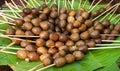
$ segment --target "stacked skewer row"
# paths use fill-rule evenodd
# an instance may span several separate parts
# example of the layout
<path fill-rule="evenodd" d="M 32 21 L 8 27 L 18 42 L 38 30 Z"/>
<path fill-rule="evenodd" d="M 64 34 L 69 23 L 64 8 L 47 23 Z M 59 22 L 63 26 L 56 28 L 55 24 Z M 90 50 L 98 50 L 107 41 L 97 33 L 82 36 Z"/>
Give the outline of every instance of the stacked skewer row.
<path fill-rule="evenodd" d="M 107 8 L 102 8 L 96 11 L 91 11 L 103 0 L 98 1 L 98 3 L 92 7 L 93 2 L 87 11 L 84 9 L 84 5 L 85 5 L 87 0 L 84 3 L 82 7 L 82 1 L 80 0 L 79 8 L 78 10 L 74 10 L 73 3 L 74 5 L 74 0 L 71 2 L 68 0 L 68 3 L 70 3 L 71 9 L 68 10 L 66 4 L 66 0 L 63 1 L 65 6 L 61 8 L 58 7 L 61 6 L 56 4 L 56 0 L 54 0 L 52 5 L 49 8 L 47 5 L 49 2 L 46 1 L 45 4 L 39 6 L 39 8 L 33 8 L 35 7 L 34 3 L 32 9 L 26 7 L 21 0 L 20 0 L 24 7 L 23 11 L 20 10 L 14 2 L 15 1 L 11 0 L 13 4 L 5 2 L 6 4 L 14 15 L 14 17 L 5 13 L 6 12 L 11 12 L 8 10 L 1 10 L 0 16 L 4 18 L 7 21 L 1 21 L 1 23 L 7 23 L 11 25 L 11 28 L 6 29 L 8 30 L 0 30 L 3 31 L 7 34 L 0 34 L 0 37 L 5 38 L 11 39 L 12 43 L 5 47 L 0 49 L 0 52 L 13 54 L 17 55 L 18 58 L 23 59 L 27 61 L 32 61 L 41 60 L 42 64 L 39 65 L 41 65 L 47 66 L 43 68 L 36 71 L 38 71 L 43 70 L 50 67 L 55 66 L 60 67 L 66 64 L 67 63 L 72 63 L 76 60 L 80 60 L 84 58 L 84 55 L 89 51 L 87 50 L 104 49 L 113 48 L 113 47 L 110 46 L 115 46 L 114 48 L 119 48 L 119 44 L 111 44 L 109 43 L 116 42 L 120 42 L 120 41 L 115 40 L 118 35 L 119 37 L 120 29 L 120 24 L 116 24 L 118 23 L 120 19 L 114 23 L 117 25 L 111 24 L 111 23 L 114 19 L 118 18 L 120 15 L 118 15 L 114 18 L 111 16 L 108 18 L 112 20 L 105 20 L 106 17 L 111 14 L 113 15 L 117 9 L 119 7 L 120 3 L 116 4 L 112 6 L 109 6 L 113 0 L 108 3 L 106 7 Z M 5 51 L 5 49 L 10 49 L 17 50 L 17 53 L 8 51 Z M 12 48 L 11 46 L 15 44 L 21 46 L 21 48 Z M 96 20 L 103 15 L 106 14 L 100 21 Z M 19 10 L 15 11 L 11 8 L 13 7 Z M 105 47 L 98 47 L 100 46 L 108 46 L 110 47 L 103 48 Z M 32 68 L 30 71 L 34 70 L 36 68 Z M 34 0 L 38 5 L 40 4 L 35 1 L 37 0 Z M 60 2 L 60 0 L 57 1 Z"/>

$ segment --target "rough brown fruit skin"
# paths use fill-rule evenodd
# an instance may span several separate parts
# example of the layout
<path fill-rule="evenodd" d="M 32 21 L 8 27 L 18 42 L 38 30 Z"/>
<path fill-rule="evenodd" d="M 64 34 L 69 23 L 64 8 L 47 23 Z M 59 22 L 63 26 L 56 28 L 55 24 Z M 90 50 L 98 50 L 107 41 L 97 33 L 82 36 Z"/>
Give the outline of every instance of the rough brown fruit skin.
<path fill-rule="evenodd" d="M 23 41 L 20 43 L 21 47 L 27 47 L 25 46 L 30 45 L 30 43 L 25 41 Z"/>
<path fill-rule="evenodd" d="M 70 40 L 69 39 L 66 43 L 66 46 L 74 46 L 74 42 Z"/>
<path fill-rule="evenodd" d="M 45 54 L 40 55 L 40 60 L 42 61 L 47 58 L 51 58 L 50 54 L 47 53 Z"/>
<path fill-rule="evenodd" d="M 47 40 L 46 43 L 46 47 L 53 48 L 55 45 L 54 41 L 52 40 Z"/>
<path fill-rule="evenodd" d="M 32 29 L 33 25 L 30 23 L 24 23 L 23 26 L 25 29 L 26 30 L 28 31 Z"/>
<path fill-rule="evenodd" d="M 37 39 L 36 42 L 36 46 L 39 46 L 40 47 L 45 45 L 45 40 L 41 39 Z"/>
<path fill-rule="evenodd" d="M 49 50 L 48 48 L 48 53 L 53 55 L 54 54 L 58 52 L 56 48 L 50 48 Z"/>
<path fill-rule="evenodd" d="M 17 19 L 16 18 L 15 23 L 17 26 L 22 26 L 24 22 L 24 20 L 22 19 Z"/>
<path fill-rule="evenodd" d="M 37 47 L 33 45 L 28 45 L 24 48 L 28 51 L 36 51 L 36 49 Z"/>
<path fill-rule="evenodd" d="M 90 47 L 95 47 L 96 45 L 96 43 L 95 42 L 91 40 L 92 41 L 88 41 L 86 44 Z"/>
<path fill-rule="evenodd" d="M 21 59 L 23 59 L 27 58 L 27 52 L 24 50 L 18 50 L 17 53 L 17 57 Z"/>
<path fill-rule="evenodd" d="M 39 27 L 39 24 L 41 20 L 38 18 L 33 18 L 31 21 L 31 22 L 34 26 Z"/>
<path fill-rule="evenodd" d="M 15 33 L 15 35 L 25 35 L 25 32 L 19 29 L 17 29 Z"/>
<path fill-rule="evenodd" d="M 66 61 L 64 57 L 59 57 L 54 60 L 54 64 L 58 67 L 60 67 L 64 65 L 65 65 Z"/>
<path fill-rule="evenodd" d="M 47 21 L 44 21 L 40 22 L 40 27 L 44 30 L 46 31 L 47 30 L 51 27 L 50 26 L 51 23 Z"/>
<path fill-rule="evenodd" d="M 49 38 L 49 32 L 47 31 L 41 31 L 39 35 L 41 39 L 45 39 L 45 40 Z"/>
<path fill-rule="evenodd" d="M 6 35 L 14 35 L 15 33 L 15 29 L 11 28 L 8 28 L 6 31 Z"/>
<path fill-rule="evenodd" d="M 39 35 L 41 31 L 42 30 L 38 27 L 33 27 L 32 30 L 33 33 L 37 35 Z"/>
<path fill-rule="evenodd" d="M 27 8 L 26 8 L 22 11 L 26 14 L 30 14 L 31 13 L 31 9 Z"/>
<path fill-rule="evenodd" d="M 41 47 L 37 48 L 37 53 L 41 54 L 45 54 L 49 52 L 48 51 L 45 47 Z"/>
<path fill-rule="evenodd" d="M 55 44 L 55 47 L 60 48 L 62 46 L 64 46 L 64 43 L 59 41 L 58 40 Z"/>
<path fill-rule="evenodd" d="M 79 45 L 78 50 L 84 53 L 87 53 L 88 51 L 88 46 L 86 45 L 82 45 L 84 46 L 80 46 Z"/>
<path fill-rule="evenodd" d="M 110 26 L 110 21 L 108 20 L 103 20 L 102 23 L 103 26 L 106 27 Z"/>
<path fill-rule="evenodd" d="M 65 57 L 67 63 L 73 63 L 75 60 L 75 56 L 71 54 L 67 54 Z"/>
<path fill-rule="evenodd" d="M 81 60 L 84 56 L 84 54 L 80 51 L 74 51 L 73 54 L 74 55 L 76 60 Z"/>
<path fill-rule="evenodd" d="M 80 33 L 81 32 L 84 32 L 87 28 L 88 27 L 84 24 L 82 24 L 79 28 Z"/>
<path fill-rule="evenodd" d="M 46 58 L 42 61 L 44 66 L 47 66 L 52 64 L 52 60 L 50 58 Z"/>
<path fill-rule="evenodd" d="M 39 55 L 35 52 L 29 52 L 27 56 L 28 56 L 29 60 L 34 61 L 39 60 Z"/>
<path fill-rule="evenodd" d="M 80 46 L 86 45 L 85 44 L 85 42 L 81 40 L 78 41 L 74 44 L 79 47 Z"/>
<path fill-rule="evenodd" d="M 100 35 L 99 31 L 95 30 L 90 33 L 91 38 L 96 39 L 100 37 Z"/>
<path fill-rule="evenodd" d="M 73 34 L 71 34 L 70 39 L 73 41 L 78 41 L 80 38 L 79 34 L 77 33 Z"/>
<path fill-rule="evenodd" d="M 54 41 L 57 41 L 59 39 L 59 35 L 56 33 L 50 33 L 49 38 Z"/>
<path fill-rule="evenodd" d="M 89 39 L 90 36 L 89 35 L 88 31 L 86 31 L 80 34 L 80 38 L 83 40 L 85 40 Z"/>

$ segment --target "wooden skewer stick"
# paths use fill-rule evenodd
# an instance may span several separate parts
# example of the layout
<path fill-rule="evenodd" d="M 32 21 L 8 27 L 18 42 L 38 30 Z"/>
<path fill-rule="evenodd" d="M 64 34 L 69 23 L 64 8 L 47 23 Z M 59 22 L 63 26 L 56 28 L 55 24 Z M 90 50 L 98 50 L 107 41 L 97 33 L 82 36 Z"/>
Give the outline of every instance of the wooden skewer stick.
<path fill-rule="evenodd" d="M 115 23 L 116 24 L 120 21 L 120 17 Z"/>
<path fill-rule="evenodd" d="M 83 3 L 83 8 L 84 8 L 87 2 L 87 0 L 85 0 L 84 5 Z"/>
<path fill-rule="evenodd" d="M 109 15 L 114 11 L 115 11 L 116 8 L 117 8 L 119 7 L 115 7 L 115 8 L 114 8 L 108 13 L 99 21 L 101 22 L 102 21 Z"/>
<path fill-rule="evenodd" d="M 79 0 L 79 4 L 78 9 L 80 8 L 82 1 L 83 0 Z"/>
<path fill-rule="evenodd" d="M 19 13 L 15 11 L 16 15 L 17 14 L 21 19 L 22 17 Z M 14 7 L 10 2 L 9 5 L 11 8 L 14 8 Z M 15 9 L 13 9 L 13 10 L 14 10 Z"/>
<path fill-rule="evenodd" d="M 114 5 L 108 9 L 104 12 L 102 13 L 92 20 L 93 21 L 94 21 L 107 12 L 113 8 L 117 6 L 115 5 L 120 5 L 120 3 L 118 3 Z"/>
<path fill-rule="evenodd" d="M 5 24 L 5 23 L 15 26 L 15 24 L 10 22 L 6 22 L 2 20 L 0 20 L 0 24 Z"/>
<path fill-rule="evenodd" d="M 112 13 L 109 18 L 110 20 L 115 13 L 119 7 L 120 6 L 117 6 L 113 13 Z"/>
<path fill-rule="evenodd" d="M 99 4 L 102 0 L 100 0 L 87 12 L 89 13 Z"/>
<path fill-rule="evenodd" d="M 34 5 L 33 0 L 30 0 L 31 4 L 32 2 L 33 7 L 35 7 L 36 9 L 35 3 Z"/>
<path fill-rule="evenodd" d="M 102 40 L 102 42 L 120 42 L 120 40 Z"/>
<path fill-rule="evenodd" d="M 91 8 L 93 5 L 95 1 L 96 0 L 93 0 L 89 8 L 87 9 L 91 9 Z"/>
<path fill-rule="evenodd" d="M 50 65 L 37 70 L 35 71 L 41 71 L 51 67 L 55 66 L 55 64 L 52 64 Z"/>
<path fill-rule="evenodd" d="M 23 6 L 25 9 L 26 7 L 23 1 L 21 0 L 20 1 L 20 2 Z"/>
<path fill-rule="evenodd" d="M 43 63 L 42 63 L 38 65 L 27 71 L 33 71 L 37 68 L 43 65 Z"/>
<path fill-rule="evenodd" d="M 96 44 L 96 46 L 120 46 L 120 44 Z"/>
<path fill-rule="evenodd" d="M 18 50 L 22 49 L 20 50 L 26 50 L 24 48 L 20 48 L 10 47 L 6 49 Z M 4 46 L 0 46 L 0 48 L 4 48 Z"/>
<path fill-rule="evenodd" d="M 111 19 L 111 21 L 113 21 L 120 16 L 120 14 Z"/>
<path fill-rule="evenodd" d="M 2 16 L 4 18 L 11 19 L 9 20 L 15 21 L 15 20 L 1 13 L 0 12 L 0 16 Z"/>
<path fill-rule="evenodd" d="M 0 10 L 0 12 L 13 12 L 10 10 Z M 21 11 L 13 11 L 16 12 L 23 12 Z"/>
<path fill-rule="evenodd" d="M 30 4 L 30 3 L 25 0 L 23 1 L 32 8 L 34 7 Z"/>
<path fill-rule="evenodd" d="M 101 49 L 99 50 L 104 49 L 113 49 L 116 48 L 114 49 L 118 48 L 119 50 L 120 46 L 113 46 L 115 47 L 111 46 L 106 46 L 108 47 L 98 47 L 88 48 L 88 50 L 97 50 Z"/>
<path fill-rule="evenodd" d="M 74 0 L 72 0 L 71 6 L 72 4 L 72 9 L 74 9 Z"/>
<path fill-rule="evenodd" d="M 16 15 L 14 10 L 11 8 L 7 2 L 6 0 L 5 3 L 11 11 L 16 18 L 18 16 Z"/>
<path fill-rule="evenodd" d="M 11 43 L 5 47 L 0 50 L 1 51 L 3 51 L 9 47 L 15 44 L 15 42 L 13 42 Z"/>
<path fill-rule="evenodd" d="M 23 10 L 20 10 L 16 4 L 13 0 L 11 0 L 11 1 L 15 7 L 14 8 L 16 7 L 17 10 L 21 11 Z"/>
<path fill-rule="evenodd" d="M 39 3 L 35 0 L 33 1 L 39 6 L 41 6 L 40 3 Z"/>
<path fill-rule="evenodd" d="M 0 52 L 10 54 L 16 55 L 18 53 L 7 51 L 0 51 Z"/>
<path fill-rule="evenodd" d="M 58 0 L 58 14 L 59 16 L 60 6 L 60 0 Z"/>
<path fill-rule="evenodd" d="M 114 0 L 111 0 L 106 6 L 106 7 L 110 5 Z"/>
<path fill-rule="evenodd" d="M 6 16 L 8 16 L 12 18 L 19 18 L 8 14 L 6 14 L 2 12 L 0 13 L 3 14 Z"/>
<path fill-rule="evenodd" d="M 101 35 L 112 36 L 120 36 L 120 34 L 99 34 Z"/>
<path fill-rule="evenodd" d="M 18 38 L 12 38 L 2 34 L 0 34 L 0 37 L 7 38 L 13 40 L 11 39 L 18 40 L 25 41 L 33 43 L 35 43 L 35 41 L 22 39 Z"/>

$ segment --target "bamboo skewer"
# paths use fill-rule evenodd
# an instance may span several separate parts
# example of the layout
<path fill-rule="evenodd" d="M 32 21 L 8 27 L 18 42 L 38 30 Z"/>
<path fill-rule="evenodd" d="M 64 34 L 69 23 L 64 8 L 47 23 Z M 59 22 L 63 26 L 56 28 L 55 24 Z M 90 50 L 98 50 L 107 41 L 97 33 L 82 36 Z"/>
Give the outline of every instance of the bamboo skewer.
<path fill-rule="evenodd" d="M 27 71 L 34 71 L 34 70 L 44 64 L 42 63 L 38 65 Z"/>
<path fill-rule="evenodd" d="M 13 42 L 11 43 L 5 47 L 0 50 L 1 51 L 3 51 L 9 47 L 15 44 L 15 42 Z"/>
<path fill-rule="evenodd" d="M 17 15 L 16 15 L 14 10 L 11 8 L 7 2 L 6 0 L 5 3 L 12 12 L 15 17 L 17 17 Z"/>
<path fill-rule="evenodd" d="M 115 23 L 116 24 L 120 21 L 120 17 Z"/>
<path fill-rule="evenodd" d="M 89 13 L 99 4 L 102 0 L 100 0 L 89 10 L 88 14 Z"/>
<path fill-rule="evenodd" d="M 109 15 L 113 12 L 117 10 L 116 9 L 119 7 L 117 6 L 114 8 L 108 13 L 99 21 L 101 22 L 102 21 Z"/>
<path fill-rule="evenodd" d="M 120 5 L 120 3 L 118 3 L 114 5 L 104 12 L 96 17 L 97 18 L 95 18 L 91 21 L 94 21 L 107 12 L 113 8 L 119 5 Z"/>
<path fill-rule="evenodd" d="M 20 1 L 20 2 L 23 6 L 25 9 L 26 7 L 23 1 L 21 0 Z"/>
<path fill-rule="evenodd" d="M 85 0 L 84 5 L 83 3 L 83 8 L 84 8 L 87 2 L 87 0 Z"/>
<path fill-rule="evenodd" d="M 113 21 L 120 16 L 120 14 L 111 19 L 111 21 Z"/>
<path fill-rule="evenodd" d="M 15 20 L 1 13 L 0 12 L 0 16 L 1 16 L 5 18 L 10 19 L 10 20 L 15 21 Z"/>
<path fill-rule="evenodd" d="M 35 0 L 33 1 L 39 6 L 41 5 Z"/>
<path fill-rule="evenodd" d="M 32 8 L 34 7 L 30 4 L 30 3 L 25 0 L 23 1 Z"/>
<path fill-rule="evenodd" d="M 13 6 L 14 8 L 16 7 L 17 10 L 21 11 L 13 0 L 10 1 L 13 3 L 13 5 L 15 5 Z M 14 6 L 16 6 L 14 7 Z"/>
<path fill-rule="evenodd" d="M 30 0 L 31 4 L 32 2 L 33 7 L 35 7 L 36 9 L 35 3 L 34 5 L 33 0 Z"/>

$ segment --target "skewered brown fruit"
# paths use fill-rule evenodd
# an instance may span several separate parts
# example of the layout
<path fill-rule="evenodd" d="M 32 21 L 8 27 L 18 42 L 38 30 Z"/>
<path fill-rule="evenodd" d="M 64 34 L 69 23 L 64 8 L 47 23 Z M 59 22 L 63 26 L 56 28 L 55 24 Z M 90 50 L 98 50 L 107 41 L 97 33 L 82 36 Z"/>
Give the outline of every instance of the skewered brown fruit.
<path fill-rule="evenodd" d="M 96 39 L 100 37 L 100 35 L 99 31 L 95 30 L 91 32 L 90 33 L 90 37 L 94 39 Z"/>
<path fill-rule="evenodd" d="M 102 23 L 103 26 L 106 27 L 110 26 L 110 21 L 108 20 L 103 20 Z"/>
<path fill-rule="evenodd" d="M 41 39 L 45 39 L 45 40 L 49 38 L 49 32 L 47 31 L 41 31 L 39 35 Z"/>
<path fill-rule="evenodd" d="M 52 64 L 52 60 L 49 58 L 44 58 L 46 59 L 42 59 L 44 60 L 42 61 L 44 66 L 47 66 Z"/>
<path fill-rule="evenodd" d="M 11 28 L 8 28 L 6 31 L 6 35 L 14 35 L 15 33 L 15 29 Z"/>
<path fill-rule="evenodd" d="M 42 20 L 46 20 L 47 19 L 47 15 L 43 13 L 39 15 L 39 18 Z"/>
<path fill-rule="evenodd" d="M 88 19 L 89 15 L 90 14 L 86 11 L 82 12 L 82 15 L 81 15 L 84 19 Z"/>
<path fill-rule="evenodd" d="M 59 19 L 62 20 L 66 20 L 67 19 L 67 15 L 63 13 L 61 15 L 60 13 Z"/>
<path fill-rule="evenodd" d="M 96 24 L 94 27 L 94 29 L 100 31 L 101 32 L 104 28 L 102 24 Z"/>
<path fill-rule="evenodd" d="M 39 22 L 40 24 L 41 19 L 37 18 L 33 18 L 31 21 L 31 22 L 34 26 L 39 27 Z"/>
<path fill-rule="evenodd" d="M 25 35 L 25 32 L 19 29 L 17 29 L 15 33 L 15 35 Z"/>
<path fill-rule="evenodd" d="M 80 22 L 76 20 L 73 24 L 74 25 L 72 26 L 77 28 L 81 26 L 81 23 Z"/>
<path fill-rule="evenodd" d="M 45 40 L 41 39 L 37 39 L 36 42 L 36 46 L 37 46 L 41 47 L 45 45 Z"/>
<path fill-rule="evenodd" d="M 81 60 L 84 56 L 84 54 L 80 51 L 74 51 L 73 54 L 74 55 L 76 60 Z"/>
<path fill-rule="evenodd" d="M 47 40 L 46 42 L 46 46 L 51 48 L 55 47 L 55 42 L 52 40 Z"/>
<path fill-rule="evenodd" d="M 21 59 L 26 59 L 27 57 L 27 52 L 24 50 L 18 50 L 17 53 L 17 57 Z"/>
<path fill-rule="evenodd" d="M 32 31 L 35 35 L 39 35 L 41 32 L 41 28 L 37 27 L 33 27 L 32 30 Z"/>
<path fill-rule="evenodd" d="M 90 36 L 88 31 L 86 31 L 80 34 L 80 38 L 83 40 L 85 40 L 89 39 Z"/>
<path fill-rule="evenodd" d="M 67 48 L 69 47 L 65 45 L 63 46 L 62 46 L 58 48 L 60 52 L 62 50 L 63 50 L 67 52 L 69 49 Z"/>
<path fill-rule="evenodd" d="M 109 26 L 110 31 L 111 30 L 115 29 L 114 27 L 116 26 L 112 24 Z M 116 30 L 117 30 L 118 29 L 116 29 Z"/>
<path fill-rule="evenodd" d="M 39 60 L 39 55 L 35 52 L 29 52 L 27 55 L 29 59 L 29 60 L 34 61 Z"/>
<path fill-rule="evenodd" d="M 111 30 L 116 29 L 114 30 L 120 31 L 120 24 L 117 24 L 114 28 L 113 26 Z"/>
<path fill-rule="evenodd" d="M 82 45 L 84 46 L 78 46 L 78 50 L 84 53 L 87 53 L 88 51 L 88 46 L 86 45 Z"/>
<path fill-rule="evenodd" d="M 50 13 L 50 9 L 48 8 L 44 8 L 43 11 L 44 14 L 49 14 Z"/>
<path fill-rule="evenodd" d="M 61 55 L 59 56 L 65 56 L 66 55 L 66 51 L 64 50 L 59 50 L 59 52 L 57 52 Z"/>
<path fill-rule="evenodd" d="M 43 21 L 41 22 L 40 23 L 40 27 L 44 30 L 48 30 L 50 28 L 50 24 L 52 24 L 47 21 Z"/>
<path fill-rule="evenodd" d="M 58 42 L 55 42 L 55 47 L 60 48 L 62 46 L 64 46 L 64 43 L 60 41 L 56 41 Z"/>
<path fill-rule="evenodd" d="M 66 27 L 67 23 L 66 24 L 66 20 L 60 20 L 59 23 L 59 27 L 62 28 Z"/>
<path fill-rule="evenodd" d="M 60 9 L 60 14 L 66 13 L 67 11 L 68 10 L 64 7 L 63 7 L 61 8 Z"/>
<path fill-rule="evenodd" d="M 37 49 L 37 53 L 41 54 L 45 54 L 49 52 L 48 51 L 47 48 L 43 47 L 38 47 Z"/>
<path fill-rule="evenodd" d="M 57 58 L 54 60 L 54 64 L 58 67 L 60 67 L 66 64 L 66 61 L 64 57 L 58 57 L 60 58 Z"/>
<path fill-rule="evenodd" d="M 22 26 L 24 24 L 24 20 L 22 19 L 17 19 L 16 18 L 15 23 L 17 26 Z"/>
<path fill-rule="evenodd" d="M 81 40 L 77 41 L 75 44 L 77 47 L 82 46 L 86 45 L 85 44 L 85 42 Z"/>
<path fill-rule="evenodd" d="M 87 27 L 91 27 L 93 24 L 93 23 L 92 19 L 88 19 L 90 20 L 86 20 L 85 23 Z"/>
<path fill-rule="evenodd" d="M 80 37 L 78 33 L 73 33 L 75 34 L 71 34 L 70 39 L 73 41 L 77 41 L 81 38 Z"/>
<path fill-rule="evenodd" d="M 57 49 L 55 48 L 50 48 L 49 50 L 48 48 L 48 53 L 53 55 L 53 54 L 57 53 Z"/>
<path fill-rule="evenodd" d="M 71 46 L 70 48 L 69 46 L 69 51 L 72 52 L 77 50 L 79 49 L 75 46 Z"/>
<path fill-rule="evenodd" d="M 32 8 L 31 10 L 31 14 L 36 15 L 39 13 L 37 8 Z"/>
<path fill-rule="evenodd" d="M 106 34 L 110 34 L 111 32 L 111 30 L 109 29 L 104 29 L 103 33 Z"/>
<path fill-rule="evenodd" d="M 47 58 L 51 58 L 50 54 L 46 53 L 41 55 L 40 56 L 40 60 L 42 61 Z"/>
<path fill-rule="evenodd" d="M 88 42 L 87 40 L 86 45 L 88 45 L 88 47 L 95 47 L 96 45 L 95 41 L 91 40 L 89 41 Z"/>
<path fill-rule="evenodd" d="M 31 30 L 33 27 L 34 26 L 30 23 L 24 23 L 23 26 L 24 29 L 27 30 Z"/>
<path fill-rule="evenodd" d="M 30 44 L 31 45 L 27 45 L 25 48 L 25 50 L 30 51 L 36 51 L 37 49 L 38 48 L 34 45 Z"/>
<path fill-rule="evenodd" d="M 69 24 L 70 23 L 73 23 L 75 20 L 76 19 L 72 16 L 68 16 L 67 20 Z"/>
<path fill-rule="evenodd" d="M 81 23 L 82 23 L 86 20 L 81 16 L 80 16 L 76 18 L 78 19 L 77 20 Z"/>
<path fill-rule="evenodd" d="M 52 18 L 56 18 L 58 16 L 58 12 L 56 11 L 51 11 L 50 16 Z"/>
<path fill-rule="evenodd" d="M 22 11 L 26 14 L 30 14 L 31 13 L 31 9 L 30 8 L 26 8 Z"/>
<path fill-rule="evenodd" d="M 74 46 L 74 42 L 72 40 L 68 40 L 65 45 L 71 47 L 69 46 Z"/>
<path fill-rule="evenodd" d="M 71 54 L 67 54 L 65 57 L 67 63 L 73 63 L 75 60 L 75 56 Z"/>
<path fill-rule="evenodd" d="M 30 45 L 30 43 L 25 41 L 22 41 L 20 44 L 21 47 L 27 47 L 25 46 Z"/>
<path fill-rule="evenodd" d="M 66 35 L 62 34 L 59 35 L 59 40 L 63 42 L 65 42 L 69 39 L 68 38 Z"/>
<path fill-rule="evenodd" d="M 59 35 L 56 33 L 50 33 L 49 38 L 54 41 L 60 40 L 59 39 Z"/>
<path fill-rule="evenodd" d="M 84 32 L 87 28 L 88 27 L 84 24 L 82 24 L 79 28 L 80 33 L 81 32 Z"/>

